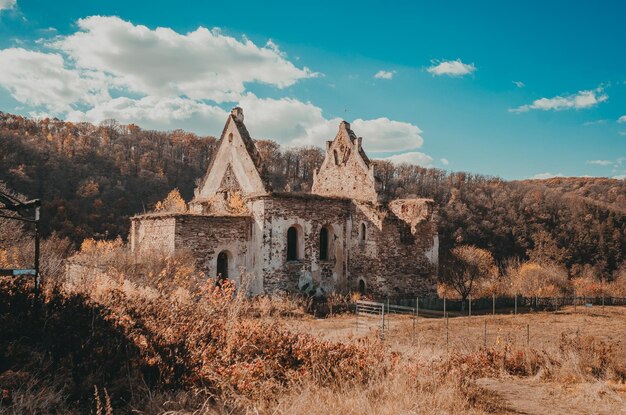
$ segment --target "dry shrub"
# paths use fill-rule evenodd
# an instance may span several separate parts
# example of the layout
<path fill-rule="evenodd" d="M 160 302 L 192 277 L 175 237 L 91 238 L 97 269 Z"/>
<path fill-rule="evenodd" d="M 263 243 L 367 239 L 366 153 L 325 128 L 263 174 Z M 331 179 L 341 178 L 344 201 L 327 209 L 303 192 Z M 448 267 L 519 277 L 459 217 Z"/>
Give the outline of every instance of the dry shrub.
<path fill-rule="evenodd" d="M 527 262 L 508 270 L 510 277 L 513 292 L 528 297 L 557 297 L 567 292 L 570 287 L 566 270 L 561 266 L 550 263 Z"/>

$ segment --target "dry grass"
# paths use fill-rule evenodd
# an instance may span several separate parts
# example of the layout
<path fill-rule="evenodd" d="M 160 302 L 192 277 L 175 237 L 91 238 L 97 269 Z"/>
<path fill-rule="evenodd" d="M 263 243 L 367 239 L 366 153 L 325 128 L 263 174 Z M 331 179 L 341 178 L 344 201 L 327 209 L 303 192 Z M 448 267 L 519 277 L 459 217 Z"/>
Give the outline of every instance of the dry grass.
<path fill-rule="evenodd" d="M 88 275 L 78 283 L 47 291 L 42 309 L 31 306 L 28 290 L 0 281 L 0 318 L 5 336 L 0 337 L 0 383 L 12 385 L 13 406 L 0 408 L 0 413 L 64 413 L 223 414 L 334 414 L 516 413 L 518 403 L 500 384 L 525 393 L 537 389 L 547 396 L 560 396 L 564 406 L 573 390 L 585 399 L 578 406 L 586 409 L 607 408 L 617 414 L 624 403 L 626 308 L 586 309 L 512 316 L 457 318 L 447 321 L 440 319 L 420 319 L 414 331 L 411 318 L 392 318 L 384 342 L 379 340 L 378 319 L 360 320 L 360 331 L 356 331 L 354 315 L 341 314 L 322 320 L 307 315 L 311 302 L 290 297 L 261 297 L 247 300 L 242 294 L 247 290 L 200 279 L 180 258 L 153 258 L 151 262 L 137 267 L 127 256 L 119 257 L 120 245 L 84 246 L 84 258 L 99 262 L 106 272 Z M 340 308 L 346 299 L 335 298 L 332 309 Z M 531 344 L 526 344 L 526 324 L 531 326 Z M 485 321 L 488 329 L 487 348 L 483 341 Z"/>

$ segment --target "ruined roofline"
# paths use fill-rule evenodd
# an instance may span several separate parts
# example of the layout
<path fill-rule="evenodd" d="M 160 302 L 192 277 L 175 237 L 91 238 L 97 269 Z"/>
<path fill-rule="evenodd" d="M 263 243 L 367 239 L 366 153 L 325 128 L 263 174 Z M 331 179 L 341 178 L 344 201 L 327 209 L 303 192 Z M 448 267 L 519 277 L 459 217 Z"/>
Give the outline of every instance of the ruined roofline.
<path fill-rule="evenodd" d="M 254 195 L 246 197 L 246 200 L 251 201 L 249 200 L 270 199 L 275 198 L 286 199 L 290 198 L 297 199 L 322 200 L 328 200 L 349 202 L 353 200 L 345 197 L 335 196 L 327 196 L 306 192 L 272 192 L 265 195 Z"/>
<path fill-rule="evenodd" d="M 189 212 L 166 212 L 162 213 L 156 212 L 147 213 L 133 216 L 130 219 L 131 221 L 147 219 L 152 219 L 152 220 L 173 218 L 182 217 L 202 217 L 225 218 L 247 218 L 251 217 L 248 213 L 247 215 L 237 214 L 221 214 L 217 215 L 207 214 L 201 214 Z"/>
<path fill-rule="evenodd" d="M 338 135 L 341 130 L 341 126 L 345 128 L 348 134 L 348 136 L 352 144 L 358 141 L 358 150 L 360 155 L 368 168 L 370 167 L 371 161 L 364 151 L 362 143 L 363 138 L 357 136 L 351 128 L 350 123 L 345 120 L 341 120 L 339 127 Z M 332 141 L 327 141 L 327 148 L 332 144 L 334 140 L 330 140 Z"/>

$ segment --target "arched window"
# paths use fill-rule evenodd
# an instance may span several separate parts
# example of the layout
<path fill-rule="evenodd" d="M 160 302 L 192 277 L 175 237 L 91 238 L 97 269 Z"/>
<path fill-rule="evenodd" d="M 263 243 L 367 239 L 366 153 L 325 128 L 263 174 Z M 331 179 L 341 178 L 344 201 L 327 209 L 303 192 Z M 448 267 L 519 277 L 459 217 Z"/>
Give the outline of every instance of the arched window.
<path fill-rule="evenodd" d="M 328 252 L 329 250 L 329 233 L 327 228 L 323 227 L 320 231 L 319 240 L 320 245 L 319 250 L 319 259 L 322 260 L 328 260 L 329 258 Z"/>
<path fill-rule="evenodd" d="M 298 260 L 298 232 L 297 227 L 293 226 L 288 229 L 287 236 L 287 261 L 291 261 Z"/>
<path fill-rule="evenodd" d="M 365 223 L 362 223 L 361 226 L 361 241 L 365 241 L 366 239 L 367 232 L 367 228 Z"/>
<path fill-rule="evenodd" d="M 364 280 L 363 279 L 359 279 L 358 284 L 358 290 L 360 294 L 365 294 L 366 292 L 366 285 Z"/>
<path fill-rule="evenodd" d="M 229 274 L 228 276 L 229 260 L 227 251 L 223 251 L 218 254 L 217 259 L 217 277 L 224 280 L 229 278 Z"/>

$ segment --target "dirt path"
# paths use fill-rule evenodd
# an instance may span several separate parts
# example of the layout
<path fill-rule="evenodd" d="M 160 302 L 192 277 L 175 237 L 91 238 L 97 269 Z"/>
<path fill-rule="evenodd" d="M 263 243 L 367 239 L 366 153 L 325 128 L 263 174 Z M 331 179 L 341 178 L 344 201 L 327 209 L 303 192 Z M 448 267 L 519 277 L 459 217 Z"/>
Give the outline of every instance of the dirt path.
<path fill-rule="evenodd" d="M 507 407 L 512 413 L 523 415 L 559 415 L 563 414 L 574 415 L 610 415 L 626 413 L 626 396 L 622 393 L 613 391 L 602 383 L 592 384 L 573 385 L 566 387 L 550 383 L 542 383 L 535 379 L 522 379 L 508 378 L 492 379 L 478 379 L 479 386 L 492 392 L 501 397 L 503 406 Z"/>

